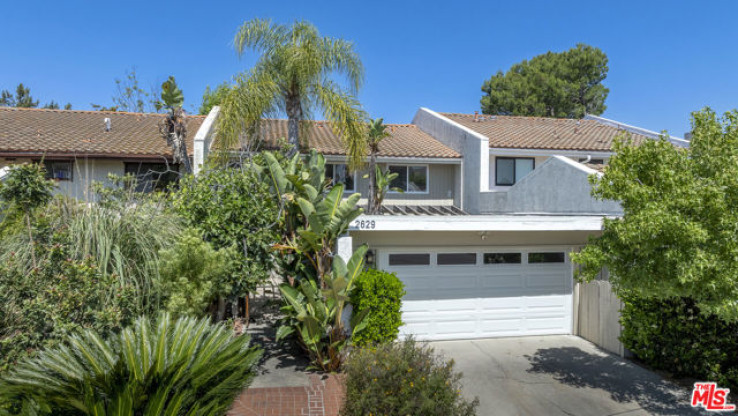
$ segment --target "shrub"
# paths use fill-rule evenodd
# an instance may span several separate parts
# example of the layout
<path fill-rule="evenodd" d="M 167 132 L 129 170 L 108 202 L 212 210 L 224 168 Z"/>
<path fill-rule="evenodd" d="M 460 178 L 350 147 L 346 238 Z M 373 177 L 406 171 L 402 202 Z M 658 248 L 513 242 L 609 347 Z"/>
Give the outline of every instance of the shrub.
<path fill-rule="evenodd" d="M 231 292 L 224 297 L 232 303 L 253 291 L 258 283 L 267 279 L 274 263 L 272 245 L 279 240 L 280 231 L 279 210 L 267 184 L 259 179 L 258 174 L 245 167 L 241 169 L 234 168 L 206 170 L 196 178 L 188 176 L 179 181 L 179 190 L 171 195 L 174 208 L 186 221 L 188 225 L 201 231 L 204 239 L 216 249 L 236 248 L 241 255 L 237 257 L 239 268 L 234 270 L 230 277 L 229 287 Z"/>
<path fill-rule="evenodd" d="M 28 414 L 29 408 L 37 411 L 32 414 L 135 415 L 222 415 L 229 409 L 235 397 L 254 378 L 252 369 L 262 352 L 254 347 L 249 348 L 249 336 L 234 337 L 231 330 L 222 325 L 212 325 L 206 319 L 182 318 L 173 322 L 167 313 L 161 313 L 153 326 L 146 317 L 139 318 L 133 325 L 107 341 L 95 330 L 86 330 L 68 337 L 62 345 L 40 353 L 37 358 L 26 360 L 0 379 L 0 410 L 3 405 L 13 414 Z"/>
<path fill-rule="evenodd" d="M 714 315 L 706 315 L 701 312 L 693 300 L 686 298 L 675 298 L 661 301 L 640 298 L 631 295 L 623 297 L 624 303 L 621 318 L 623 329 L 621 340 L 626 348 L 630 350 L 640 359 L 654 368 L 669 371 L 675 375 L 718 382 L 722 386 L 738 392 L 738 385 L 738 324 L 726 322 Z"/>
<path fill-rule="evenodd" d="M 185 228 L 181 219 L 164 208 L 154 197 L 132 205 L 122 202 L 114 204 L 85 204 L 73 199 L 56 199 L 33 216 L 33 243 L 27 232 L 18 232 L 4 237 L 0 249 L 0 261 L 6 261 L 13 256 L 16 266 L 27 272 L 33 269 L 34 253 L 39 262 L 52 251 L 41 247 L 55 234 L 55 243 L 63 246 L 66 254 L 75 261 L 85 261 L 89 257 L 99 269 L 102 275 L 113 278 L 112 286 L 133 288 L 136 292 L 136 299 L 139 309 L 138 314 L 147 313 L 158 309 L 160 298 L 155 281 L 159 278 L 159 267 L 158 254 L 161 248 L 173 245 Z M 41 249 L 40 253 L 33 251 Z"/>
<path fill-rule="evenodd" d="M 349 323 L 350 331 L 346 328 L 343 316 L 344 308 L 348 300 L 348 295 L 356 278 L 363 267 L 367 245 L 358 248 L 346 264 L 341 257 L 336 257 L 332 263 L 333 273 L 324 277 L 324 286 L 321 291 L 313 279 L 302 279 L 293 286 L 286 282 L 279 287 L 286 304 L 281 310 L 285 315 L 277 332 L 277 340 L 294 336 L 300 345 L 309 355 L 312 367 L 325 371 L 338 371 L 343 364 L 346 354 L 346 347 L 350 345 L 355 335 L 362 331 L 366 323 L 366 313 L 353 314 Z"/>
<path fill-rule="evenodd" d="M 350 296 L 350 301 L 356 313 L 361 313 L 369 310 L 366 327 L 354 339 L 355 345 L 365 345 L 395 341 L 399 333 L 399 328 L 403 323 L 401 319 L 401 299 L 405 294 L 404 285 L 395 274 L 369 268 L 358 277 Z"/>
<path fill-rule="evenodd" d="M 105 332 L 117 329 L 130 322 L 138 313 L 133 286 L 116 285 L 115 276 L 102 273 L 91 259 L 77 260 L 70 258 L 66 246 L 51 241 L 38 247 L 39 260 L 38 267 L 28 271 L 16 265 L 16 259 L 11 257 L 0 265 L 0 373 L 17 361 L 43 347 L 53 346 L 66 334 L 79 328 L 90 328 Z"/>
<path fill-rule="evenodd" d="M 416 343 L 412 338 L 400 343 L 383 344 L 375 348 L 355 350 L 350 356 L 346 365 L 346 394 L 342 412 L 343 416 L 384 415 L 437 415 L 449 416 L 474 415 L 479 400 L 467 401 L 461 395 L 461 374 L 454 371 L 454 361 L 446 361 L 434 353 L 431 347 Z"/>
<path fill-rule="evenodd" d="M 165 309 L 176 316 L 188 315 L 200 317 L 205 316 L 209 305 L 218 297 L 231 292 L 228 280 L 238 266 L 234 260 L 239 253 L 233 248 L 216 250 L 208 243 L 203 241 L 199 232 L 191 229 L 184 233 L 175 245 L 159 253 L 162 293 L 165 298 Z"/>

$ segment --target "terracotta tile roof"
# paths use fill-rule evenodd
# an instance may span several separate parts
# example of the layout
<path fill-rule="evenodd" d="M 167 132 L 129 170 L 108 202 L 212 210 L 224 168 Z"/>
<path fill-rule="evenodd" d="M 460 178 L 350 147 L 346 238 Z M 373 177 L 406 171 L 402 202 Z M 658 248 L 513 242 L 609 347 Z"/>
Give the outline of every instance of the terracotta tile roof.
<path fill-rule="evenodd" d="M 130 158 L 139 158 L 171 156 L 172 150 L 160 136 L 158 126 L 163 114 L 68 110 L 25 109 L 5 107 L 0 107 L 0 153 L 19 153 Z M 188 151 L 192 154 L 192 141 L 205 116 L 189 115 L 188 120 Z M 104 125 L 104 118 L 111 118 L 111 131 L 105 132 Z"/>
<path fill-rule="evenodd" d="M 476 122 L 474 114 L 440 113 L 445 117 L 487 137 L 491 148 L 551 149 L 556 150 L 575 150 L 610 151 L 615 139 L 625 132 L 615 127 L 604 124 L 594 120 L 559 119 L 535 117 L 478 115 Z M 635 145 L 649 138 L 639 134 L 629 133 Z"/>
<path fill-rule="evenodd" d="M 380 144 L 379 156 L 388 157 L 446 158 L 460 158 L 460 155 L 414 125 L 408 124 L 388 124 L 387 130 L 391 136 L 384 139 Z M 313 148 L 326 155 L 344 155 L 343 145 L 340 138 L 334 134 L 328 122 L 319 121 L 305 123 L 302 149 L 308 149 Z M 264 120 L 262 127 L 263 137 L 266 148 L 276 148 L 280 140 L 287 138 L 287 120 L 277 119 Z"/>

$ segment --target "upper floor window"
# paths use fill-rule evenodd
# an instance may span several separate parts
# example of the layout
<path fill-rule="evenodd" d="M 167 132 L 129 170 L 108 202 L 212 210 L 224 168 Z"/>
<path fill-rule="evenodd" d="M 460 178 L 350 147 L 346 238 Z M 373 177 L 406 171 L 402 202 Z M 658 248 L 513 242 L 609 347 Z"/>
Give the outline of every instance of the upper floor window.
<path fill-rule="evenodd" d="M 332 185 L 339 184 L 344 184 L 345 188 L 344 189 L 345 192 L 351 192 L 355 191 L 355 183 L 353 173 L 352 175 L 345 164 L 326 164 L 325 168 L 326 174 L 326 178 L 331 180 Z"/>
<path fill-rule="evenodd" d="M 595 164 L 600 165 L 604 164 L 604 159 L 591 159 L 588 161 L 587 162 L 587 158 L 579 158 L 579 162 L 582 163 Z"/>
<path fill-rule="evenodd" d="M 390 185 L 391 188 L 398 188 L 408 193 L 428 193 L 428 166 L 406 165 L 390 165 L 388 170 L 392 173 L 397 173 L 398 177 L 394 179 Z"/>
<path fill-rule="evenodd" d="M 73 161 L 44 161 L 46 172 L 46 178 L 51 179 L 62 181 L 71 181 L 73 178 Z"/>
<path fill-rule="evenodd" d="M 535 166 L 535 158 L 496 157 L 496 167 L 495 184 L 499 186 L 512 186 L 526 175 L 534 170 Z"/>

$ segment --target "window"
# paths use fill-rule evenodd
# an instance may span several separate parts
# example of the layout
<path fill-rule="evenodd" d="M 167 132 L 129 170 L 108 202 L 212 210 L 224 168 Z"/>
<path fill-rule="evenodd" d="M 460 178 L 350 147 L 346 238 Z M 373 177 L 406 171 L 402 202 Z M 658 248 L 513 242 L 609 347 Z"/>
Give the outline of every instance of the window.
<path fill-rule="evenodd" d="M 389 266 L 403 266 L 430 265 L 430 254 L 424 253 L 419 254 L 389 254 Z"/>
<path fill-rule="evenodd" d="M 528 264 L 537 263 L 565 263 L 565 252 L 537 252 L 535 253 L 528 253 Z"/>
<path fill-rule="evenodd" d="M 522 158 L 496 157 L 496 168 L 495 183 L 499 186 L 509 186 L 513 185 L 529 173 L 533 171 L 535 167 L 535 159 L 531 158 Z"/>
<path fill-rule="evenodd" d="M 390 188 L 398 188 L 408 193 L 428 193 L 428 166 L 415 166 L 409 165 L 405 166 L 401 165 L 390 165 L 388 170 L 392 173 L 397 173 L 398 177 L 394 179 L 390 185 Z"/>
<path fill-rule="evenodd" d="M 521 253 L 484 253 L 483 260 L 484 264 L 521 264 Z"/>
<path fill-rule="evenodd" d="M 136 177 L 136 192 L 142 192 L 163 191 L 171 184 L 176 182 L 179 177 L 177 165 L 170 165 L 154 163 L 139 163 L 125 163 L 125 174 Z"/>
<path fill-rule="evenodd" d="M 475 265 L 477 256 L 476 253 L 439 253 L 437 256 L 437 265 Z"/>
<path fill-rule="evenodd" d="M 71 181 L 73 178 L 73 162 L 69 161 L 44 161 L 45 168 L 46 172 L 46 177 L 50 179 L 62 181 Z"/>
<path fill-rule="evenodd" d="M 604 159 L 590 159 L 587 163 L 587 158 L 580 158 L 579 161 L 581 163 L 593 164 L 600 165 L 604 164 Z"/>
<path fill-rule="evenodd" d="M 326 164 L 326 178 L 331 180 L 332 184 L 345 184 L 344 192 L 352 192 L 355 190 L 354 185 L 354 177 L 348 170 L 346 164 Z"/>

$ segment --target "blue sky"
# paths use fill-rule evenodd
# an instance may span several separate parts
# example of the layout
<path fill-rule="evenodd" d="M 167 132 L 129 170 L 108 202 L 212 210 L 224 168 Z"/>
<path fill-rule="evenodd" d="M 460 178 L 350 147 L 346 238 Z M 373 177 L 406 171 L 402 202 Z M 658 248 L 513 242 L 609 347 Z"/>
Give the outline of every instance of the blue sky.
<path fill-rule="evenodd" d="M 204 86 L 217 84 L 252 66 L 254 55 L 238 59 L 231 46 L 232 36 L 241 22 L 258 16 L 286 23 L 299 19 L 311 20 L 323 34 L 353 40 L 366 68 L 366 83 L 359 96 L 372 117 L 384 117 L 386 122 L 408 123 L 419 106 L 447 112 L 472 112 L 479 109 L 482 82 L 498 70 L 504 70 L 516 62 L 550 50 L 562 51 L 581 41 L 601 48 L 609 56 L 609 75 L 604 84 L 611 90 L 603 116 L 654 130 L 667 130 L 678 137 L 689 129 L 689 113 L 707 105 L 720 112 L 738 107 L 737 2 L 642 1 L 631 2 L 551 1 L 443 1 L 329 1 L 313 2 L 301 1 L 161 2 L 149 1 L 103 2 L 82 1 L 46 2 L 4 2 L 0 18 L 4 35 L 0 47 L 0 89 L 13 89 L 18 82 L 27 84 L 38 99 L 72 103 L 77 109 L 88 109 L 91 102 L 109 105 L 115 88 L 113 79 L 123 77 L 126 69 L 135 66 L 144 85 L 158 85 L 173 73 L 185 92 L 187 106 L 198 106 Z"/>

